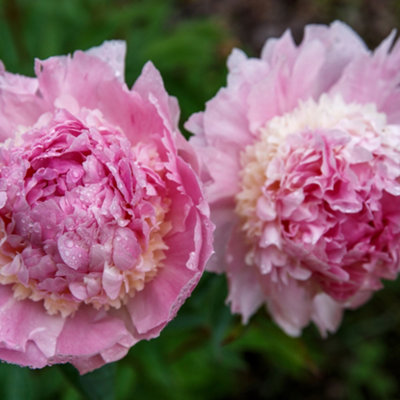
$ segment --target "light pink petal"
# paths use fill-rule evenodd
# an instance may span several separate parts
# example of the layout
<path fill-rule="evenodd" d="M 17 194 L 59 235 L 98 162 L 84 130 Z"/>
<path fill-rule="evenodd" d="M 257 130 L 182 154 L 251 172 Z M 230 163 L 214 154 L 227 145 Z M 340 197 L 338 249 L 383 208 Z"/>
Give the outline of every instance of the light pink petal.
<path fill-rule="evenodd" d="M 135 343 L 132 335 L 127 328 L 123 320 L 119 316 L 114 317 L 111 313 L 100 312 L 91 307 L 81 307 L 72 318 L 66 319 L 64 326 L 57 342 L 56 360 L 69 357 L 84 358 L 95 355 L 122 343 L 128 348 Z"/>
<path fill-rule="evenodd" d="M 43 361 L 55 355 L 58 337 L 64 326 L 64 319 L 59 316 L 52 316 L 43 312 L 42 304 L 28 300 L 18 301 L 14 299 L 10 286 L 3 286 L 0 286 L 0 349 L 9 351 L 10 357 L 19 358 L 24 361 L 24 365 L 28 365 L 35 368 L 43 367 Z M 9 362 L 15 362 L 11 358 Z M 19 355 L 15 353 L 23 353 Z"/>
<path fill-rule="evenodd" d="M 398 65 L 400 61 L 400 53 L 397 46 L 389 53 L 394 37 L 394 31 L 388 37 L 371 56 L 367 53 L 354 58 L 344 71 L 340 79 L 332 89 L 332 93 L 339 93 L 348 101 L 353 101 L 363 103 L 375 103 L 378 109 L 387 113 L 388 118 L 390 122 L 398 121 L 397 110 L 393 108 L 393 101 L 396 101 L 399 95 L 398 85 L 400 81 L 400 73 L 398 70 Z"/>
<path fill-rule="evenodd" d="M 48 365 L 48 359 L 44 355 L 33 342 L 28 342 L 25 347 L 23 351 L 9 349 L 0 347 L 0 359 L 5 361 L 9 363 L 17 364 L 21 366 L 26 366 L 32 368 L 42 368 Z"/>
<path fill-rule="evenodd" d="M 69 284 L 68 287 L 74 297 L 79 300 L 85 300 L 88 296 L 88 294 L 87 289 L 85 284 L 81 282 L 73 282 Z"/>
<path fill-rule="evenodd" d="M 227 274 L 229 282 L 229 295 L 226 302 L 230 303 L 232 312 L 241 314 L 243 323 L 247 323 L 252 314 L 256 311 L 265 300 L 260 281 L 257 269 L 253 266 L 246 265 L 244 257 L 246 253 L 246 247 L 244 239 L 239 232 L 235 230 L 230 240 L 226 255 L 227 269 Z"/>
<path fill-rule="evenodd" d="M 290 336 L 299 336 L 302 330 L 309 322 L 312 314 L 313 296 L 312 292 L 306 283 L 299 283 L 296 279 L 289 278 L 286 284 L 269 281 L 267 276 L 264 291 L 268 309 L 276 323 Z"/>
<path fill-rule="evenodd" d="M 211 213 L 211 218 L 216 227 L 214 234 L 214 247 L 216 251 L 214 253 L 207 264 L 206 270 L 214 272 L 221 273 L 226 270 L 226 265 L 225 254 L 233 229 L 237 223 L 237 217 L 233 210 L 232 200 L 225 200 L 214 203 Z"/>
<path fill-rule="evenodd" d="M 100 59 L 104 62 L 111 66 L 114 71 L 116 77 L 122 82 L 124 82 L 125 59 L 126 49 L 126 42 L 119 40 L 114 40 L 110 41 L 107 41 L 98 47 L 94 47 L 85 52 L 88 54 L 94 56 Z"/>
<path fill-rule="evenodd" d="M 71 362 L 78 370 L 81 374 L 85 374 L 103 366 L 104 364 L 113 362 L 119 360 L 125 356 L 128 352 L 130 346 L 116 344 L 111 348 L 105 351 L 100 354 L 89 357 L 85 357 L 79 358 Z"/>
<path fill-rule="evenodd" d="M 324 64 L 327 50 L 319 41 L 315 40 L 310 42 L 303 42 L 297 58 L 293 66 L 291 77 L 291 85 L 290 96 L 288 100 L 290 105 L 295 108 L 299 100 L 303 100 L 311 98 L 318 98 L 322 92 L 321 88 L 317 85 L 320 72 Z M 313 60 L 312 64 L 309 60 Z"/>
<path fill-rule="evenodd" d="M 141 249 L 137 239 L 134 233 L 131 229 L 125 228 L 120 228 L 116 231 L 113 243 L 113 260 L 116 267 L 121 270 L 126 270 L 134 267 L 136 264 L 141 251 Z"/>
<path fill-rule="evenodd" d="M 121 83 L 116 76 L 112 66 L 105 63 L 96 56 L 78 51 L 71 57 L 53 57 L 43 61 L 36 60 L 36 73 L 38 77 L 41 92 L 48 103 L 54 104 L 59 97 L 69 96 L 75 99 L 80 108 L 96 109 L 100 110 L 110 123 L 120 127 L 129 137 L 138 130 L 134 125 L 148 124 L 149 117 L 141 117 L 142 112 L 148 113 L 143 107 L 137 95 L 128 91 L 125 85 Z M 132 114 L 135 109 L 135 116 Z"/>
<path fill-rule="evenodd" d="M 240 50 L 234 48 L 227 61 L 229 72 L 227 79 L 228 83 L 228 87 L 233 89 L 245 95 L 251 86 L 259 82 L 261 77 L 269 72 L 269 65 L 262 61 L 256 58 L 249 58 Z"/>
<path fill-rule="evenodd" d="M 7 193 L 5 192 L 0 192 L 0 208 L 3 208 L 6 203 L 7 199 Z"/>
<path fill-rule="evenodd" d="M 36 78 L 30 78 L 15 74 L 8 73 L 3 70 L 0 73 L 0 138 L 1 142 L 14 135 L 16 130 L 22 127 L 31 127 L 46 110 L 46 103 L 38 94 L 38 82 Z"/>
<path fill-rule="evenodd" d="M 252 136 L 248 128 L 248 121 L 246 116 L 242 107 L 242 100 L 243 96 L 241 92 L 245 88 L 239 88 L 234 91 L 223 87 L 217 94 L 215 98 L 209 101 L 206 105 L 206 112 L 203 117 L 204 129 L 206 133 L 206 139 L 209 144 L 215 144 L 227 146 L 238 145 L 243 146 L 251 142 Z M 190 130 L 191 123 L 189 119 L 186 126 Z"/>
<path fill-rule="evenodd" d="M 273 117 L 282 114 L 289 109 L 286 97 L 287 87 L 287 83 L 290 73 L 289 66 L 282 61 L 281 63 L 273 68 L 270 73 L 263 78 L 258 84 L 252 87 L 248 97 L 248 107 L 247 116 L 250 122 L 250 128 L 252 132 L 256 132 L 266 124 Z"/>
<path fill-rule="evenodd" d="M 107 263 L 104 268 L 102 279 L 102 285 L 108 297 L 114 300 L 118 297 L 121 287 L 123 279 L 122 275 L 114 268 L 111 268 Z"/>
<path fill-rule="evenodd" d="M 177 121 L 179 117 L 179 110 L 176 105 L 176 99 L 168 95 L 165 89 L 161 75 L 151 62 L 147 62 L 143 68 L 142 73 L 136 81 L 132 88 L 133 91 L 139 94 L 144 99 L 149 99 L 151 98 L 156 99 L 160 107 L 160 110 L 163 116 L 168 116 L 176 128 Z"/>
<path fill-rule="evenodd" d="M 74 359 L 71 363 L 79 372 L 82 375 L 92 371 L 103 366 L 106 362 L 100 354 L 97 354 L 90 357 L 81 357 Z"/>
<path fill-rule="evenodd" d="M 74 270 L 83 269 L 88 266 L 89 258 L 88 251 L 84 248 L 82 243 L 77 242 L 67 234 L 63 234 L 65 235 L 59 237 L 58 242 L 58 249 L 61 257 L 65 263 L 67 265 Z"/>
<path fill-rule="evenodd" d="M 144 289 L 140 292 L 129 302 L 128 306 L 133 323 L 139 334 L 144 334 L 153 330 L 153 333 L 159 332 L 175 315 L 177 311 L 192 291 L 200 278 L 202 271 L 211 251 L 210 236 L 211 231 L 207 228 L 202 234 L 204 242 L 200 236 L 191 239 L 187 232 L 178 233 L 168 238 L 167 244 L 169 248 L 164 264 L 154 279 L 146 285 Z M 193 209 L 187 220 L 189 232 L 196 229 L 196 227 L 203 224 L 200 217 L 195 214 Z M 199 261 L 196 270 L 191 263 L 193 251 Z"/>
<path fill-rule="evenodd" d="M 168 265 L 159 273 L 158 278 L 146 285 L 145 288 L 130 301 L 129 307 L 133 323 L 139 333 L 147 336 L 151 331 L 151 337 L 157 336 L 156 332 L 159 333 L 164 326 L 174 317 L 180 307 L 193 290 L 201 276 L 201 272 L 193 272 L 188 269 L 183 269 L 179 266 Z"/>
<path fill-rule="evenodd" d="M 315 40 L 321 41 L 325 46 L 331 49 L 336 47 L 341 48 L 342 52 L 349 56 L 353 56 L 357 54 L 366 53 L 370 52 L 363 41 L 357 33 L 347 25 L 340 21 L 335 21 L 329 26 L 312 24 L 305 27 L 303 43 Z"/>
<path fill-rule="evenodd" d="M 261 59 L 266 61 L 270 66 L 281 64 L 283 59 L 290 67 L 294 64 L 293 63 L 297 56 L 298 50 L 294 41 L 291 34 L 290 30 L 286 30 L 282 36 L 282 37 L 278 39 L 274 38 L 267 40 L 262 50 L 261 55 Z"/>
<path fill-rule="evenodd" d="M 205 188 L 207 199 L 210 202 L 215 202 L 223 199 L 232 197 L 239 189 L 240 178 L 239 177 L 239 164 L 240 154 L 234 148 L 229 152 L 223 153 L 215 147 L 199 147 L 195 145 L 195 148 L 204 161 L 208 173 L 210 177 L 210 181 Z"/>
<path fill-rule="evenodd" d="M 313 302 L 313 314 L 312 319 L 319 329 L 322 336 L 326 337 L 327 333 L 330 332 L 332 333 L 336 331 L 341 321 L 343 312 L 343 306 L 335 301 L 330 297 L 324 293 L 320 293 L 314 297 Z"/>

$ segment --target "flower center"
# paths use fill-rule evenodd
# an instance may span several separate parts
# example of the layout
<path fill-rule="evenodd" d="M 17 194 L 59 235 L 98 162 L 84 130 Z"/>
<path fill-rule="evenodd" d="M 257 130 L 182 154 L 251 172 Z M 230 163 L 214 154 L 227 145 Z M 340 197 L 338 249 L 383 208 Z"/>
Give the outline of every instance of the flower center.
<path fill-rule="evenodd" d="M 72 314 L 83 304 L 89 304 L 96 308 L 120 307 L 156 275 L 165 257 L 164 253 L 167 248 L 164 238 L 171 228 L 168 219 L 169 206 L 168 191 L 163 180 L 166 172 L 155 147 L 139 144 L 133 147 L 120 132 L 104 127 L 88 128 L 71 116 L 64 115 L 60 123 L 57 118 L 44 128 L 33 129 L 23 134 L 23 144 L 6 143 L 2 146 L 0 156 L 0 263 L 0 283 L 12 285 L 15 297 L 19 299 L 29 298 L 35 301 L 43 301 L 46 309 L 50 314 L 61 313 L 64 317 Z"/>
<path fill-rule="evenodd" d="M 275 278 L 285 281 L 287 273 L 299 280 L 306 279 L 312 273 L 323 276 L 324 284 L 334 286 L 326 282 L 327 277 L 336 281 L 352 281 L 353 286 L 360 283 L 354 271 L 370 269 L 379 264 L 394 265 L 396 256 L 388 255 L 388 248 L 397 246 L 398 231 L 389 223 L 393 218 L 393 206 L 388 207 L 389 203 L 400 205 L 400 175 L 398 146 L 400 142 L 400 134 L 397 128 L 386 123 L 386 115 L 377 112 L 374 105 L 347 104 L 339 97 L 330 97 L 323 95 L 318 102 L 311 100 L 302 103 L 290 113 L 274 118 L 261 130 L 259 140 L 246 148 L 241 157 L 241 190 L 236 197 L 236 211 L 240 218 L 242 228 L 250 247 L 246 260 L 249 265 L 256 264 L 263 274 L 272 272 Z M 343 298 L 352 294 L 350 290 L 335 296 Z"/>

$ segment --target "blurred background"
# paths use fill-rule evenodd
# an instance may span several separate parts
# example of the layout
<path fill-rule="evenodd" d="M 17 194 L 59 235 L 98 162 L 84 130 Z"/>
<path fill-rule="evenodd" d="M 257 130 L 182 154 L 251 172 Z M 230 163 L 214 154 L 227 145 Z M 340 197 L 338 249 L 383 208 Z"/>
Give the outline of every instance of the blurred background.
<path fill-rule="evenodd" d="M 347 312 L 338 333 L 322 340 L 314 326 L 308 327 L 301 338 L 289 338 L 272 323 L 264 310 L 260 310 L 245 327 L 241 325 L 239 317 L 231 315 L 224 302 L 227 294 L 225 278 L 206 273 L 191 297 L 180 310 L 176 319 L 154 340 L 137 344 L 123 360 L 81 377 L 68 365 L 35 370 L 0 364 L 0 398 L 6 400 L 76 400 L 171 399 L 175 400 L 206 399 L 310 399 L 399 399 L 400 392 L 400 282 L 389 282 L 362 309 Z M 304 25 L 311 23 L 329 23 L 336 19 L 346 22 L 358 32 L 372 49 L 377 46 L 400 23 L 400 1 L 392 0 L 160 0 L 133 1 L 122 0 L 0 0 L 0 58 L 10 72 L 33 75 L 33 60 L 89 48 L 100 44 L 107 39 L 123 39 L 127 41 L 126 80 L 130 87 L 147 60 L 152 60 L 163 76 L 168 92 L 179 98 L 182 114 L 181 124 L 194 112 L 202 110 L 206 102 L 225 84 L 226 74 L 225 61 L 233 47 L 241 47 L 249 55 L 257 56 L 266 38 L 279 36 L 289 27 L 296 41 L 301 42 Z"/>

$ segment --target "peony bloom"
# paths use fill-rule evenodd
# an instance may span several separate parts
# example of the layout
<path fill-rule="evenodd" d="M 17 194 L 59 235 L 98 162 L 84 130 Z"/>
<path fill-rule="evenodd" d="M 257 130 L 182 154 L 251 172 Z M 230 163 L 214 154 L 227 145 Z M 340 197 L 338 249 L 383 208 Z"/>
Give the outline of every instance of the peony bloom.
<path fill-rule="evenodd" d="M 5 361 L 37 368 L 56 363 L 70 362 L 83 373 L 120 358 L 139 340 L 156 337 L 172 318 L 198 282 L 211 251 L 211 225 L 196 173 L 196 157 L 177 129 L 179 110 L 176 100 L 167 95 L 158 71 L 148 62 L 131 90 L 123 83 L 125 43 L 114 41 L 85 52 L 77 51 L 73 56 L 53 57 L 44 61 L 36 60 L 36 79 L 7 73 L 0 64 L 0 233 L 0 358 Z"/>
<path fill-rule="evenodd" d="M 266 42 L 260 59 L 248 58 L 239 50 L 234 50 L 228 61 L 228 84 L 207 104 L 205 112 L 193 115 L 186 125 L 196 135 L 192 140 L 207 167 L 202 172 L 213 220 L 216 225 L 215 252 L 209 265 L 209 270 L 227 273 L 229 284 L 229 301 L 232 311 L 242 314 L 244 322 L 264 303 L 273 318 L 288 334 L 295 336 L 312 320 L 323 334 L 337 330 L 344 309 L 357 307 L 366 301 L 373 292 L 381 288 L 381 279 L 394 279 L 399 271 L 400 237 L 400 43 L 392 48 L 394 32 L 374 52 L 370 52 L 358 36 L 346 25 L 336 22 L 329 26 L 307 26 L 302 44 L 297 46 L 288 31 L 279 39 L 271 39 Z"/>

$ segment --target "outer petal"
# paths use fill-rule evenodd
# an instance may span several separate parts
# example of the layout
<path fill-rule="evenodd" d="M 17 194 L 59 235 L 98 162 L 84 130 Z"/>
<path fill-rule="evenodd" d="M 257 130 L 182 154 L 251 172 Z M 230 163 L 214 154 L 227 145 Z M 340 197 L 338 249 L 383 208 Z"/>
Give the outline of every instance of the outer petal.
<path fill-rule="evenodd" d="M 264 301 L 265 297 L 260 284 L 260 278 L 257 269 L 252 266 L 246 265 L 244 257 L 247 251 L 243 238 L 239 232 L 235 229 L 230 241 L 226 256 L 227 266 L 227 274 L 229 282 L 229 295 L 226 301 L 231 304 L 231 308 L 232 312 L 241 313 L 243 322 L 246 323 L 251 315 L 257 310 Z"/>
<path fill-rule="evenodd" d="M 346 58 L 350 58 L 358 54 L 369 53 L 368 48 L 358 34 L 347 25 L 339 21 L 335 21 L 329 26 L 312 24 L 305 27 L 304 42 L 316 40 L 321 41 L 328 48 L 332 50 L 336 47 L 341 49 Z"/>
<path fill-rule="evenodd" d="M 207 265 L 207 270 L 219 273 L 222 273 L 226 268 L 226 259 L 225 254 L 228 249 L 229 242 L 233 231 L 238 223 L 238 219 L 233 210 L 234 206 L 231 199 L 226 199 L 213 203 L 213 207 L 211 211 L 211 218 L 215 225 L 216 226 L 214 234 L 214 247 L 217 251 L 212 255 Z"/>
<path fill-rule="evenodd" d="M 270 65 L 274 65 L 279 64 L 280 60 L 285 60 L 289 65 L 293 65 L 298 53 L 298 49 L 292 37 L 290 30 L 286 30 L 280 39 L 274 38 L 267 40 L 262 50 L 261 55 L 261 59 L 265 61 Z"/>
<path fill-rule="evenodd" d="M 35 123 L 39 117 L 46 109 L 46 103 L 37 95 L 38 87 L 38 82 L 36 78 L 30 78 L 23 76 L 9 73 L 4 71 L 3 65 L 1 63 L 0 68 L 0 140 L 3 141 L 9 137 L 13 137 L 16 131 L 20 128 L 25 129 Z"/>
<path fill-rule="evenodd" d="M 39 303 L 27 300 L 19 301 L 15 300 L 10 287 L 2 285 L 0 287 L 0 356 L 4 361 L 15 362 L 28 366 L 36 368 L 40 368 L 47 364 L 47 360 L 56 354 L 56 350 L 58 337 L 64 326 L 64 319 L 59 316 L 51 316 L 43 312 L 43 306 Z"/>
<path fill-rule="evenodd" d="M 336 331 L 341 321 L 343 312 L 343 306 L 335 301 L 329 296 L 323 293 L 320 293 L 314 297 L 313 302 L 313 314 L 312 319 L 319 329 L 322 336 L 326 337 L 327 333 Z"/>
<path fill-rule="evenodd" d="M 307 284 L 300 283 L 294 279 L 289 278 L 287 284 L 275 282 L 266 276 L 263 286 L 265 293 L 265 298 L 269 311 L 278 325 L 289 335 L 294 336 L 299 336 L 302 330 L 309 322 L 313 311 L 313 307 L 312 303 L 314 294 L 310 286 Z"/>
<path fill-rule="evenodd" d="M 111 66 L 114 71 L 116 77 L 122 82 L 124 82 L 125 59 L 126 49 L 126 42 L 118 40 L 111 41 L 107 41 L 98 47 L 94 47 L 88 50 L 86 54 L 92 55 L 100 59 L 104 62 Z"/>
<path fill-rule="evenodd" d="M 395 36 L 395 32 L 393 32 L 381 44 L 372 55 L 366 53 L 353 58 L 342 74 L 339 81 L 335 84 L 331 90 L 332 93 L 340 93 L 348 102 L 352 101 L 360 103 L 375 103 L 379 111 L 385 112 L 390 123 L 398 123 L 400 119 L 398 109 L 394 104 L 398 104 L 400 93 L 399 85 L 400 81 L 400 73 L 398 67 L 400 60 L 400 47 L 398 43 L 393 50 L 389 52 Z"/>
<path fill-rule="evenodd" d="M 52 57 L 46 60 L 36 60 L 35 65 L 35 71 L 38 78 L 41 92 L 45 99 L 51 104 L 60 96 L 64 96 L 68 95 L 74 98 L 78 103 L 80 107 L 86 107 L 92 109 L 98 108 L 98 104 L 99 100 L 105 101 L 106 94 L 102 88 L 111 81 L 117 87 L 121 90 L 123 86 L 116 76 L 116 72 L 110 64 L 106 64 L 99 57 L 80 51 L 76 51 L 73 56 L 66 56 Z"/>
<path fill-rule="evenodd" d="M 71 362 L 78 368 L 81 373 L 85 373 L 108 362 L 114 361 L 124 356 L 127 352 L 136 342 L 132 334 L 126 326 L 123 318 L 117 312 L 115 316 L 113 313 L 100 312 L 90 307 L 86 307 L 79 310 L 73 317 L 66 320 L 64 327 L 57 341 L 57 349 L 55 357 L 49 359 L 50 363 Z"/>
<path fill-rule="evenodd" d="M 205 188 L 207 200 L 211 202 L 232 196 L 237 191 L 239 179 L 238 174 L 240 167 L 240 149 L 252 142 L 252 135 L 249 129 L 247 119 L 244 114 L 241 102 L 241 90 L 248 90 L 242 85 L 240 88 L 230 90 L 222 89 L 213 100 L 208 103 L 204 114 L 194 114 L 187 122 L 185 126 L 187 129 L 197 133 L 196 137 L 191 138 L 190 143 L 196 148 L 198 156 L 202 159 L 201 175 L 204 181 L 209 180 Z M 222 147 L 224 151 L 220 152 Z"/>
<path fill-rule="evenodd" d="M 243 95 L 242 91 L 247 91 L 244 87 L 230 89 L 224 88 L 219 91 L 214 99 L 210 100 L 206 106 L 206 111 L 203 115 L 203 120 L 202 124 L 204 131 L 205 140 L 211 145 L 224 145 L 232 148 L 238 145 L 243 146 L 251 142 L 251 134 L 248 129 L 248 124 L 243 105 L 243 100 L 247 97 Z M 190 119 L 186 124 L 186 129 L 191 130 L 193 125 L 195 130 L 199 128 L 198 120 L 194 121 Z"/>
<path fill-rule="evenodd" d="M 368 55 L 367 49 L 357 34 L 345 25 L 339 22 L 334 22 L 330 27 L 319 25 L 306 26 L 304 39 L 299 47 L 296 47 L 288 30 L 280 39 L 271 39 L 267 41 L 262 52 L 261 58 L 267 62 L 271 72 L 263 74 L 264 78 L 254 85 L 250 91 L 248 104 L 249 108 L 248 114 L 251 130 L 256 131 L 267 123 L 273 117 L 289 111 L 296 107 L 299 101 L 311 98 L 317 98 L 332 87 L 340 77 L 347 64 L 353 59 L 363 55 Z"/>
<path fill-rule="evenodd" d="M 120 128 L 133 144 L 151 141 L 154 134 L 159 135 L 163 130 L 163 122 L 161 117 L 155 109 L 154 100 L 161 104 L 163 109 L 166 113 L 171 112 L 170 119 L 176 123 L 179 116 L 179 111 L 175 101 L 166 94 L 160 75 L 151 63 L 147 63 L 131 92 L 119 81 L 121 72 L 115 60 L 122 56 L 123 49 L 118 41 L 116 45 L 108 44 L 105 48 L 100 47 L 86 53 L 78 51 L 72 56 L 53 57 L 43 61 L 36 60 L 36 72 L 39 80 L 40 90 L 48 103 L 51 110 L 55 107 L 62 107 L 73 113 L 85 108 L 99 110 L 110 124 Z M 104 51 L 111 46 L 114 50 L 109 64 L 104 63 L 98 56 L 104 57 Z M 153 102 L 149 100 L 152 95 Z"/>
<path fill-rule="evenodd" d="M 179 108 L 175 105 L 177 104 L 175 98 L 169 96 L 165 89 L 161 75 L 151 62 L 147 62 L 144 67 L 140 76 L 132 87 L 132 91 L 137 92 L 142 98 L 146 99 L 155 98 L 160 106 L 161 114 L 170 116 L 173 126 L 176 127 L 179 116 Z"/>
<path fill-rule="evenodd" d="M 158 131 L 161 136 L 162 145 L 165 149 L 165 157 L 169 157 L 168 167 L 170 171 L 168 178 L 175 187 L 172 204 L 171 217 L 173 225 L 173 231 L 165 240 L 169 249 L 161 269 L 154 280 L 148 283 L 143 290 L 139 293 L 129 302 L 128 307 L 135 328 L 139 334 L 148 338 L 157 336 L 162 328 L 172 319 L 183 302 L 188 297 L 200 278 L 206 262 L 212 252 L 212 234 L 213 226 L 208 222 L 209 209 L 203 198 L 198 181 L 191 166 L 177 156 L 176 142 L 187 160 L 197 163 L 197 159 L 190 148 L 179 140 L 176 123 L 178 116 L 178 111 L 175 100 L 167 95 L 161 77 L 152 64 L 148 63 L 144 68 L 143 73 L 137 81 L 132 90 L 150 103 L 160 117 L 162 126 Z"/>
<path fill-rule="evenodd" d="M 192 208 L 185 221 L 186 228 L 165 239 L 169 248 L 162 268 L 154 279 L 146 285 L 142 292 L 138 293 L 130 302 L 128 306 L 133 323 L 139 334 L 151 333 L 151 337 L 158 335 L 159 331 L 173 318 L 180 307 L 193 290 L 201 276 L 203 270 L 212 250 L 212 226 L 205 223 L 204 216 L 196 208 Z"/>

